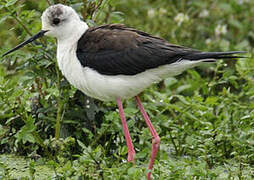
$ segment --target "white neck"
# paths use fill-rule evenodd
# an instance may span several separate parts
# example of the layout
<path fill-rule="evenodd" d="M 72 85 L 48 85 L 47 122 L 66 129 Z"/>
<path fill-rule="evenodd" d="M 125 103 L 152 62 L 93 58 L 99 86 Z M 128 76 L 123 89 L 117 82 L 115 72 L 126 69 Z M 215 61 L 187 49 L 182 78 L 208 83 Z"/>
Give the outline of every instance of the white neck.
<path fill-rule="evenodd" d="M 72 28 L 71 28 L 69 33 L 66 33 L 66 35 L 63 35 L 57 38 L 58 46 L 61 45 L 66 45 L 64 44 L 68 45 L 66 44 L 72 45 L 72 44 L 77 42 L 79 39 L 84 33 L 88 28 L 88 26 L 85 22 L 81 21 L 77 22 L 74 24 L 73 24 Z"/>
<path fill-rule="evenodd" d="M 67 75 L 66 72 L 68 72 L 68 69 L 75 64 L 79 63 L 78 61 L 74 60 L 76 56 L 77 43 L 80 38 L 88 28 L 87 24 L 85 22 L 81 21 L 77 22 L 79 23 L 76 22 L 74 27 L 73 25 L 71 29 L 69 29 L 69 30 L 68 36 L 59 36 L 62 38 L 57 38 L 57 59 L 59 67 L 65 76 Z"/>

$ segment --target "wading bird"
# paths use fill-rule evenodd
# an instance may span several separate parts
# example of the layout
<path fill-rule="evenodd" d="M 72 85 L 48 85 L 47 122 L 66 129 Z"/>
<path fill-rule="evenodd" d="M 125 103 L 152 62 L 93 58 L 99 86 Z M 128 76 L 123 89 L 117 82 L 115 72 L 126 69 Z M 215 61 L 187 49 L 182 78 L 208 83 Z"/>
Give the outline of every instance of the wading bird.
<path fill-rule="evenodd" d="M 57 38 L 57 60 L 60 70 L 70 83 L 87 95 L 103 101 L 116 101 L 119 109 L 119 112 L 128 149 L 128 161 L 134 162 L 135 152 L 134 148 L 127 125 L 121 100 L 135 97 L 139 108 L 152 135 L 152 151 L 148 169 L 150 170 L 147 175 L 147 179 L 150 179 L 153 166 L 156 155 L 159 148 L 160 139 L 149 118 L 138 96 L 143 90 L 154 83 L 158 83 L 165 78 L 179 74 L 189 68 L 208 62 L 213 62 L 218 59 L 231 58 L 239 58 L 234 54 L 243 53 L 239 51 L 227 52 L 203 52 L 182 46 L 171 44 L 165 40 L 141 31 L 118 24 L 111 24 L 94 27 L 89 27 L 71 7 L 59 4 L 48 7 L 41 16 L 42 24 L 42 30 L 31 38 L 17 46 L 3 55 L 4 56 L 45 35 Z"/>

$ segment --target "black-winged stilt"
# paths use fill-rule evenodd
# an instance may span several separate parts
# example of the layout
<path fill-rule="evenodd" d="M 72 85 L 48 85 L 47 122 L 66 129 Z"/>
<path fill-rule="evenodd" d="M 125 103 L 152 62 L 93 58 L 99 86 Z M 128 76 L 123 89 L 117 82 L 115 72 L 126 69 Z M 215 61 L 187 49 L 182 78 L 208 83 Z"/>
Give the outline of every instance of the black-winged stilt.
<path fill-rule="evenodd" d="M 135 97 L 138 106 L 152 135 L 152 151 L 149 166 L 150 172 L 146 175 L 149 180 L 156 155 L 159 148 L 160 139 L 153 126 L 138 96 L 143 90 L 151 85 L 160 81 L 167 77 L 176 75 L 189 68 L 196 66 L 205 62 L 213 62 L 218 59 L 231 58 L 239 58 L 233 54 L 244 53 L 240 51 L 224 52 L 203 52 L 189 48 L 172 44 L 160 38 L 152 36 L 144 32 L 117 24 L 112 24 L 89 28 L 86 23 L 79 19 L 79 15 L 70 7 L 60 4 L 48 7 L 42 14 L 42 30 L 31 38 L 17 46 L 3 55 L 4 56 L 45 35 L 57 38 L 57 60 L 60 69 L 69 82 L 77 88 L 89 96 L 104 101 L 109 101 L 116 100 L 119 110 L 120 117 L 122 121 L 123 129 L 128 148 L 128 161 L 134 162 L 135 151 L 132 142 L 128 129 L 121 100 L 124 99 Z"/>

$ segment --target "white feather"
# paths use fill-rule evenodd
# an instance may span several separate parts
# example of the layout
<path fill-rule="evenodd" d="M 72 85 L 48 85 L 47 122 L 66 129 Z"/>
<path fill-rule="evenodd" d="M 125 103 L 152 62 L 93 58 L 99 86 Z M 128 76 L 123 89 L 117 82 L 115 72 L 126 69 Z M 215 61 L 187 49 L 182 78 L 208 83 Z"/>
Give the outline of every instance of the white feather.
<path fill-rule="evenodd" d="M 203 61 L 194 61 L 182 60 L 169 65 L 165 65 L 134 75 L 103 75 L 88 67 L 82 67 L 76 55 L 77 43 L 80 38 L 88 28 L 87 24 L 80 20 L 78 16 L 72 8 L 62 5 L 60 6 L 64 12 L 61 18 L 66 20 L 65 21 L 62 26 L 51 26 L 50 22 L 48 18 L 53 10 L 54 6 L 51 7 L 42 14 L 42 30 L 48 30 L 47 35 L 56 37 L 58 42 L 57 51 L 57 59 L 59 67 L 63 74 L 71 84 L 89 96 L 105 101 L 115 100 L 118 98 L 130 98 L 138 94 L 151 85 L 158 82 L 167 77 L 176 75 L 189 68 L 197 65 Z"/>
<path fill-rule="evenodd" d="M 76 56 L 77 43 L 72 44 L 70 43 L 59 41 L 58 46 L 57 56 L 59 67 L 64 75 L 70 83 L 87 95 L 100 100 L 107 101 L 115 100 L 118 98 L 126 99 L 135 96 L 154 83 L 156 83 L 167 77 L 172 76 L 179 74 L 185 70 L 192 67 L 197 65 L 203 61 L 194 61 L 182 60 L 173 64 L 165 65 L 152 69 L 146 71 L 135 75 L 103 75 L 92 69 L 88 67 L 83 68 Z"/>

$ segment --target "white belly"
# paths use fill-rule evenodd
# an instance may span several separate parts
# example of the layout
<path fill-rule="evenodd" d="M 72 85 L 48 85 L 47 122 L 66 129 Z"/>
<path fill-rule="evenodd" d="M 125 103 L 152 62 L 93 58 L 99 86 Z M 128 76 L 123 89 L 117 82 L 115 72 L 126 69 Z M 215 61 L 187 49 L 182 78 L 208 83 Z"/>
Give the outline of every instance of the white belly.
<path fill-rule="evenodd" d="M 71 84 L 81 91 L 87 95 L 100 100 L 104 101 L 108 101 L 115 100 L 118 98 L 124 99 L 133 97 L 137 95 L 145 89 L 154 83 L 156 83 L 167 77 L 172 76 L 179 74 L 186 69 L 197 65 L 201 61 L 182 61 L 178 62 L 168 65 L 161 66 L 158 68 L 148 70 L 139 74 L 130 76 L 131 75 L 104 75 L 100 74 L 96 71 L 88 67 L 83 68 L 76 56 L 76 45 L 71 46 L 67 47 L 58 49 L 57 55 L 59 67 L 63 74 Z"/>

